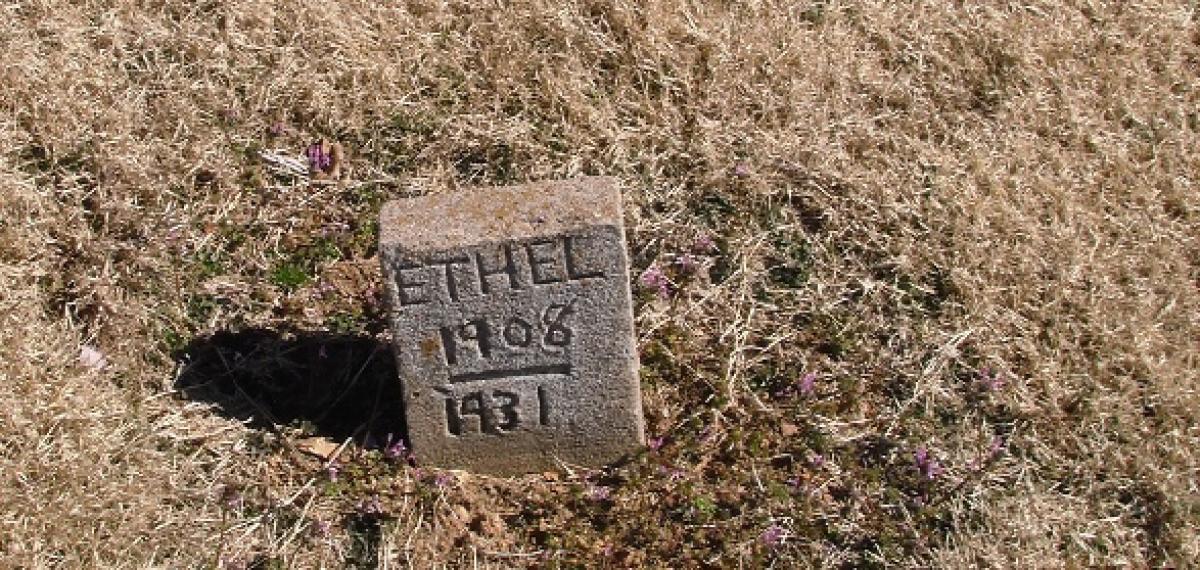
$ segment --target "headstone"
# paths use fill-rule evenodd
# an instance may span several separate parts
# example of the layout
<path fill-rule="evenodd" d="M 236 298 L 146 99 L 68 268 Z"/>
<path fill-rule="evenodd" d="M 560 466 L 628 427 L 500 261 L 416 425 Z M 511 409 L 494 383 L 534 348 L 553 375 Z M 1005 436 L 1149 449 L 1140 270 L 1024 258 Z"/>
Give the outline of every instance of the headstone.
<path fill-rule="evenodd" d="M 497 474 L 515 474 L 552 468 L 559 464 L 593 466 L 610 463 L 645 443 L 620 193 L 613 178 L 591 178 L 431 195 L 387 203 L 381 215 L 380 252 L 390 304 L 393 344 L 401 377 L 408 430 L 414 453 L 422 464 Z"/>

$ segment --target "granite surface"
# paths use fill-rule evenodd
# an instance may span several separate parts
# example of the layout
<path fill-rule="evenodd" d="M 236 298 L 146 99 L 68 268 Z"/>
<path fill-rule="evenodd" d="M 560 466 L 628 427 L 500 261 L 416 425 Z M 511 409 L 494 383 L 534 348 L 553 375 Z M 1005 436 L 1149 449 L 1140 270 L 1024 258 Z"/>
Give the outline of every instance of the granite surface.
<path fill-rule="evenodd" d="M 420 464 L 505 475 L 543 470 L 560 464 L 600 467 L 644 445 L 643 423 L 620 194 L 613 178 L 582 178 L 573 180 L 438 194 L 387 203 L 381 215 L 380 253 L 391 310 L 393 346 L 399 365 L 410 440 Z"/>

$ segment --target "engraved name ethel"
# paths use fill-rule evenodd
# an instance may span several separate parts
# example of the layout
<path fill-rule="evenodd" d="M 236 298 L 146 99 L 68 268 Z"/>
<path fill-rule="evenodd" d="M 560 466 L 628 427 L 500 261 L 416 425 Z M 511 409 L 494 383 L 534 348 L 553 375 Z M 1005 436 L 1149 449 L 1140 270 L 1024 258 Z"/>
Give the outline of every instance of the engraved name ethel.
<path fill-rule="evenodd" d="M 562 394 L 573 378 L 572 347 L 580 334 L 587 334 L 595 293 L 605 290 L 604 283 L 610 273 L 598 251 L 605 246 L 603 233 L 553 236 L 489 244 L 404 259 L 393 267 L 393 281 L 402 313 L 411 314 L 420 325 L 415 349 L 426 370 L 445 371 L 431 394 L 443 400 L 445 434 L 451 438 L 479 434 L 493 435 L 552 427 L 553 394 Z"/>

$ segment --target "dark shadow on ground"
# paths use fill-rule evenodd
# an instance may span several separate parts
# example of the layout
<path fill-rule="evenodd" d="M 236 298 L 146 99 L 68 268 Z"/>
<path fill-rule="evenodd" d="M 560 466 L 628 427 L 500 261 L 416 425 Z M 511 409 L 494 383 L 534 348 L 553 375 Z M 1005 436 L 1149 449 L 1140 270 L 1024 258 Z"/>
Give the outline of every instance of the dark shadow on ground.
<path fill-rule="evenodd" d="M 381 441 L 389 435 L 406 436 L 400 386 L 391 347 L 371 337 L 308 332 L 283 332 L 261 329 L 219 333 L 197 339 L 174 355 L 184 367 L 175 385 L 186 399 L 215 403 L 222 414 L 261 427 L 306 424 L 318 435 L 338 440 L 353 436 L 361 442 L 369 435 Z"/>

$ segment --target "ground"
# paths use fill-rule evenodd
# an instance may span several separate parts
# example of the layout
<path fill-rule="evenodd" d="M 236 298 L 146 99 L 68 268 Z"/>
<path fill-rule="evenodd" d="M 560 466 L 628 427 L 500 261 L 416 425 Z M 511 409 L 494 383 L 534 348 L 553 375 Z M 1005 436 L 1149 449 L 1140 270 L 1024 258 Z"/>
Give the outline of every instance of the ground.
<path fill-rule="evenodd" d="M 601 0 L 482 2 L 26 0 L 3 7 L 0 138 L 0 565 L 15 567 L 929 567 L 1187 566 L 1200 557 L 1196 370 L 1200 367 L 1200 31 L 1194 2 L 946 2 Z M 376 252 L 376 213 L 388 198 L 587 174 L 616 176 L 624 192 L 649 446 L 619 464 L 595 472 L 571 467 L 509 480 L 432 469 L 395 444 L 401 433 Z M 345 149 L 336 175 L 308 176 L 306 150 L 322 138 Z"/>

